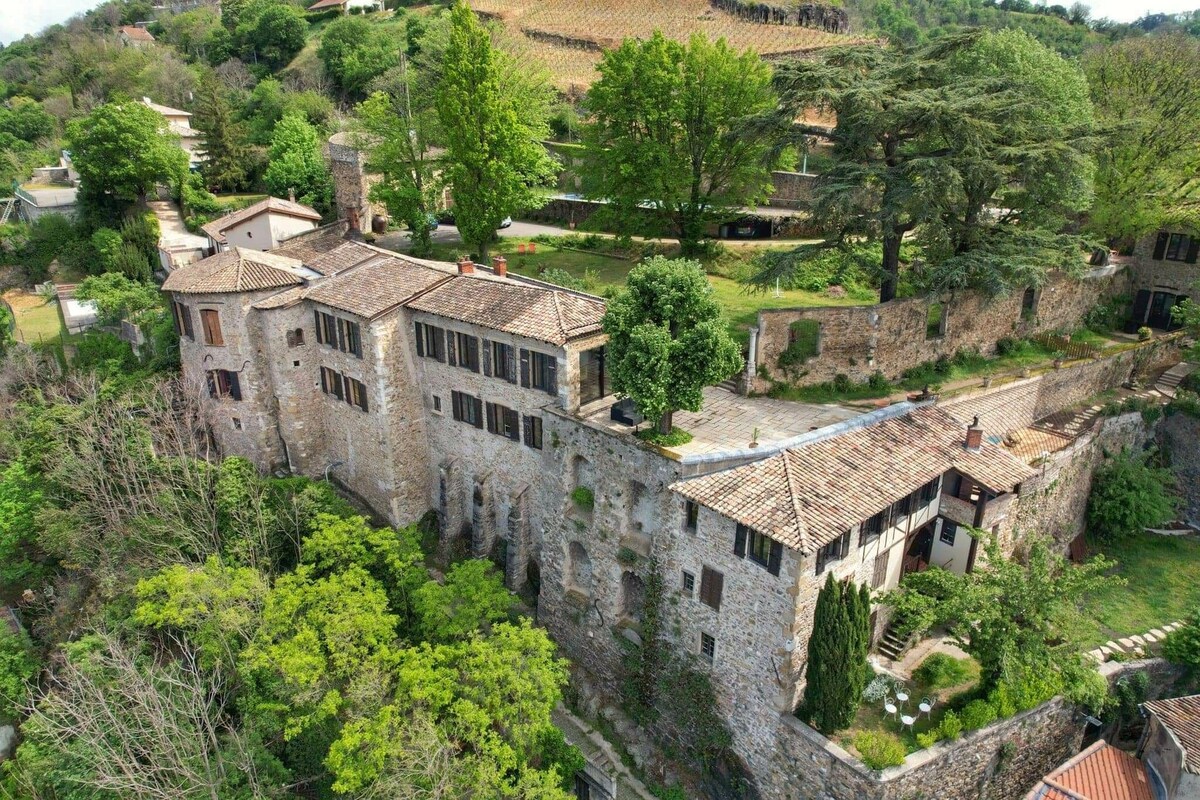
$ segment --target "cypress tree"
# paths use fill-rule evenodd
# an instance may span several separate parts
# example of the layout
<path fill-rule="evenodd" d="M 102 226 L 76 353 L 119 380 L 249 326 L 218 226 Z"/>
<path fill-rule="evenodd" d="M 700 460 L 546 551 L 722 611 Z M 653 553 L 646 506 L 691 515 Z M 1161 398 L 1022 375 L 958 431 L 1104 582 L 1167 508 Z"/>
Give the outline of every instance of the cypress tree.
<path fill-rule="evenodd" d="M 809 723 L 827 735 L 848 727 L 854 718 L 869 674 L 866 657 L 869 646 L 869 590 L 863 591 L 848 582 L 835 581 L 830 573 L 817 599 L 812 634 L 809 641 L 806 668 L 806 684 L 802 713 Z"/>
<path fill-rule="evenodd" d="M 249 152 L 245 144 L 245 134 L 241 125 L 237 122 L 232 108 L 218 79 L 210 72 L 202 77 L 196 96 L 196 111 L 193 125 L 202 133 L 202 148 L 205 158 L 201 166 L 201 171 L 209 188 L 215 191 L 232 191 L 243 187 L 247 177 L 245 166 L 249 159 Z"/>

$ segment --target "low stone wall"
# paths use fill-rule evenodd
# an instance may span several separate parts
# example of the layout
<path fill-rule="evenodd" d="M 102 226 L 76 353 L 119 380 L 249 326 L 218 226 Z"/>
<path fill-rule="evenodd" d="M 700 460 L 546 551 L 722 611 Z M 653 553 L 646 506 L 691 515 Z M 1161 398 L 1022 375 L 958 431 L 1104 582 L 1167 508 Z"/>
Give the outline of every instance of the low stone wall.
<path fill-rule="evenodd" d="M 1086 313 L 1100 301 L 1128 291 L 1128 275 L 1118 268 L 1097 269 L 1081 280 L 1055 275 L 1035 296 L 1033 313 L 1025 311 L 1023 291 L 994 298 L 979 292 L 968 292 L 942 299 L 919 297 L 866 306 L 760 310 L 758 319 L 757 374 L 753 389 L 764 392 L 770 385 L 764 374 L 799 385 L 826 382 L 843 373 L 856 382 L 866 381 L 876 370 L 892 381 L 911 367 L 970 348 L 989 355 L 995 352 L 997 340 L 1007 337 L 1027 337 L 1037 333 L 1078 327 Z M 784 372 L 778 360 L 790 343 L 790 325 L 803 319 L 819 323 L 817 354 Z M 926 336 L 932 303 L 940 302 L 944 324 L 941 335 Z"/>
<path fill-rule="evenodd" d="M 873 772 L 838 745 L 789 715 L 780 718 L 771 787 L 762 794 L 772 800 L 787 798 L 854 798 L 858 800 L 901 800 L 936 796 L 941 800 L 1020 799 L 1040 778 L 1079 751 L 1084 725 L 1077 712 L 1062 699 L 1056 700 L 978 731 L 974 731 L 953 742 L 943 742 L 909 755 L 903 765 Z"/>
<path fill-rule="evenodd" d="M 814 187 L 818 176 L 810 174 L 784 171 L 774 171 L 771 175 L 771 181 L 773 190 L 767 201 L 768 206 L 798 209 L 807 205 L 812 197 Z"/>

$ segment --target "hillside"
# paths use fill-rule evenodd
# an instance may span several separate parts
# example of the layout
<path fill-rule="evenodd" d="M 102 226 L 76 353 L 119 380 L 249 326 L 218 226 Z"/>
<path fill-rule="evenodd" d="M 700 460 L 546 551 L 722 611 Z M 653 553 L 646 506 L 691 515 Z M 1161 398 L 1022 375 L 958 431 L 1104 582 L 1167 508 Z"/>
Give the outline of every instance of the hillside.
<path fill-rule="evenodd" d="M 796 24 L 774 24 L 758 22 L 718 8 L 708 0 L 673 0 L 669 2 L 650 3 L 633 0 L 591 0 L 583 4 L 575 0 L 471 0 L 472 7 L 483 16 L 502 22 L 512 36 L 516 47 L 548 65 L 560 90 L 576 95 L 595 79 L 594 68 L 603 51 L 616 46 L 626 37 L 648 38 L 657 29 L 672 39 L 683 41 L 698 31 L 711 39 L 724 38 L 737 50 L 751 49 L 768 58 L 808 52 L 831 46 L 856 42 L 862 38 L 829 31 L 839 27 L 836 21 L 813 19 L 813 28 Z M 839 9 L 810 6 L 817 14 L 832 13 L 835 17 Z"/>

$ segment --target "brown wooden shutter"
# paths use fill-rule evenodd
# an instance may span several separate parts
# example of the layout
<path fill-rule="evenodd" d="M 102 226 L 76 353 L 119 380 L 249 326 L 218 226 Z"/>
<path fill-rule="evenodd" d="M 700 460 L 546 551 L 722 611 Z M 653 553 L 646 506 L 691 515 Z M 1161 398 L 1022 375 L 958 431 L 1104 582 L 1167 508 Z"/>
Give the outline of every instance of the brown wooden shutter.
<path fill-rule="evenodd" d="M 314 310 L 314 315 L 316 330 L 316 340 L 318 344 L 324 344 L 325 340 L 323 327 L 323 323 L 321 317 L 321 312 Z"/>
<path fill-rule="evenodd" d="M 429 329 L 433 331 L 434 356 L 437 361 L 444 363 L 446 360 L 446 344 L 445 346 L 446 331 L 440 327 L 430 326 Z"/>
<path fill-rule="evenodd" d="M 736 527 L 735 533 L 734 554 L 741 558 L 745 558 L 746 544 L 746 539 L 747 527 L 739 522 Z"/>
<path fill-rule="evenodd" d="M 239 402 L 242 398 L 242 395 L 240 389 L 239 373 L 231 371 L 227 373 L 229 385 L 229 394 L 232 399 Z"/>
<path fill-rule="evenodd" d="M 482 352 L 482 368 L 483 374 L 487 377 L 492 377 L 492 343 L 484 338 Z"/>
<path fill-rule="evenodd" d="M 473 403 L 475 414 L 474 412 L 475 425 L 478 429 L 483 427 L 482 402 L 480 398 L 472 397 L 468 397 L 469 401 Z"/>
<path fill-rule="evenodd" d="M 507 361 L 507 380 L 515 385 L 518 381 L 517 358 L 516 348 L 511 345 L 506 345 L 504 350 Z"/>
<path fill-rule="evenodd" d="M 479 339 L 474 336 L 469 336 L 466 341 L 467 348 L 466 361 L 467 366 L 476 372 L 479 372 L 480 366 Z"/>
<path fill-rule="evenodd" d="M 530 352 L 523 348 L 520 351 L 520 386 L 527 388 L 530 386 Z"/>
<path fill-rule="evenodd" d="M 181 304 L 180 306 L 183 320 L 185 334 L 189 340 L 194 341 L 194 331 L 191 310 L 189 306 Z"/>
<path fill-rule="evenodd" d="M 457 365 L 457 344 L 456 340 L 457 336 L 453 331 L 446 330 L 446 347 L 447 363 L 452 366 Z"/>
<path fill-rule="evenodd" d="M 719 610 L 723 591 L 723 574 L 704 565 L 701 576 L 701 601 L 715 610 Z"/>
<path fill-rule="evenodd" d="M 497 406 L 493 403 L 486 403 L 486 428 L 489 433 L 497 433 L 496 416 Z"/>
<path fill-rule="evenodd" d="M 218 398 L 219 396 L 215 371 L 206 371 L 206 380 L 210 396 L 213 398 Z"/>
<path fill-rule="evenodd" d="M 1186 263 L 1193 264 L 1197 263 L 1198 257 L 1200 254 L 1200 239 L 1193 237 L 1189 237 L 1189 242 L 1185 260 Z"/>
<path fill-rule="evenodd" d="M 548 394 L 555 396 L 558 394 L 557 381 L 557 359 L 553 356 L 546 356 L 547 364 L 547 383 L 546 390 Z"/>
<path fill-rule="evenodd" d="M 1152 257 L 1155 260 L 1163 260 L 1169 240 L 1169 233 L 1165 231 L 1160 231 L 1157 236 Z"/>
<path fill-rule="evenodd" d="M 514 441 L 520 441 L 520 415 L 514 410 L 505 408 L 504 412 L 506 432 L 508 437 Z"/>
<path fill-rule="evenodd" d="M 772 540 L 767 568 L 769 573 L 776 576 L 780 574 L 783 549 L 782 543 Z"/>
<path fill-rule="evenodd" d="M 419 322 L 414 322 L 414 333 L 416 341 L 416 349 L 419 357 L 425 357 L 423 324 Z"/>

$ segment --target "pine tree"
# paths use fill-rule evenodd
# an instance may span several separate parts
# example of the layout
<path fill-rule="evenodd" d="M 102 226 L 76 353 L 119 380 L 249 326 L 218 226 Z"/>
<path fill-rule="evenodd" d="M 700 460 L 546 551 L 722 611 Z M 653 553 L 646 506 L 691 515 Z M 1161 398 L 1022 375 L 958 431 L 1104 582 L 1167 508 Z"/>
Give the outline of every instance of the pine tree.
<path fill-rule="evenodd" d="M 202 133 L 202 146 L 205 159 L 201 167 L 208 189 L 215 191 L 234 191 L 243 187 L 246 179 L 246 164 L 248 160 L 248 150 L 245 145 L 246 134 L 235 118 L 232 108 L 218 79 L 210 72 L 203 77 L 196 95 L 195 127 Z"/>

